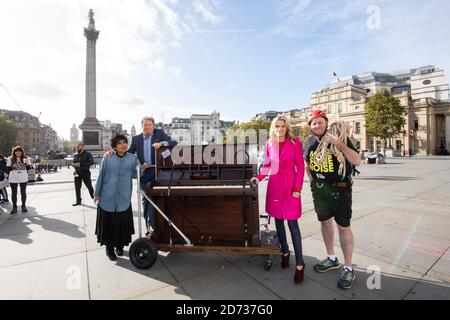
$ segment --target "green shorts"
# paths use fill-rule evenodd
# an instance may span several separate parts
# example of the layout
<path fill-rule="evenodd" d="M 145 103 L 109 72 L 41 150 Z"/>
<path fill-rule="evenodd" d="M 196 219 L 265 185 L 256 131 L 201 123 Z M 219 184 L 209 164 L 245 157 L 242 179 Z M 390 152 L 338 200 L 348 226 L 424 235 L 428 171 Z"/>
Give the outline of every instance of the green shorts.
<path fill-rule="evenodd" d="M 349 227 L 352 214 L 352 183 L 347 181 L 347 187 L 337 186 L 315 179 L 311 184 L 311 188 L 314 206 L 319 221 L 325 221 L 331 218 L 333 218 L 340 227 Z"/>

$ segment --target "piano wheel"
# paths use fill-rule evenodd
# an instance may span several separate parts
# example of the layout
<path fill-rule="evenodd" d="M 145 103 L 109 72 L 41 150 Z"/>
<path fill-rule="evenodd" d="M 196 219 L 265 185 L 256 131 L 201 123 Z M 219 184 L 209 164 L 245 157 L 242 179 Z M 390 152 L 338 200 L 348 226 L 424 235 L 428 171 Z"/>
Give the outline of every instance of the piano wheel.
<path fill-rule="evenodd" d="M 272 259 L 272 255 L 269 255 L 265 256 L 264 262 L 264 266 L 265 270 L 269 271 L 271 269 L 273 261 Z"/>
<path fill-rule="evenodd" d="M 150 239 L 143 237 L 145 238 L 140 238 L 134 241 L 130 247 L 129 256 L 130 260 L 135 267 L 139 269 L 148 269 L 153 266 L 157 259 L 158 254 L 158 250 L 155 242 Z"/>

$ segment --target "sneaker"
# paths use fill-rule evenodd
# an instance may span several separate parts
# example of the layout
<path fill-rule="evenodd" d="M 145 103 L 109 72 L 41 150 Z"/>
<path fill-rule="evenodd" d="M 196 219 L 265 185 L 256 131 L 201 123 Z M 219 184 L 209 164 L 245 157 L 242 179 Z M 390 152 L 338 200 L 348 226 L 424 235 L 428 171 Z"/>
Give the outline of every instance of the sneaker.
<path fill-rule="evenodd" d="M 328 258 L 328 257 L 322 261 L 313 266 L 314 271 L 321 273 L 326 272 L 330 270 L 337 269 L 339 269 L 340 265 L 338 260 L 337 257 L 335 261 L 334 261 Z"/>
<path fill-rule="evenodd" d="M 337 283 L 337 286 L 343 289 L 350 289 L 352 286 L 353 282 L 355 279 L 355 273 L 352 269 L 352 271 L 346 268 L 345 267 Z"/>
<path fill-rule="evenodd" d="M 81 204 L 81 202 L 77 202 L 73 204 L 71 205 L 73 206 L 80 206 Z"/>

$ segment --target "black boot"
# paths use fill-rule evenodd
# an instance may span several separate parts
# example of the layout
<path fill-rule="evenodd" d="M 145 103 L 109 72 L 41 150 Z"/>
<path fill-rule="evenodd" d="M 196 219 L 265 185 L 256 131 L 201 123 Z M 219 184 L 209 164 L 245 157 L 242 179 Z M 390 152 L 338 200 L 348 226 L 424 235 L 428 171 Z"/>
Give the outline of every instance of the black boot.
<path fill-rule="evenodd" d="M 117 260 L 117 257 L 114 251 L 114 248 L 112 247 L 106 247 L 106 254 L 111 261 L 113 261 Z"/>
<path fill-rule="evenodd" d="M 11 211 L 10 214 L 16 214 L 17 212 L 17 208 L 18 207 L 14 206 Z"/>
<path fill-rule="evenodd" d="M 21 207 L 21 211 L 24 213 L 28 212 L 28 211 L 25 205 L 22 205 Z"/>
<path fill-rule="evenodd" d="M 116 255 L 119 256 L 123 256 L 123 247 L 116 247 L 115 250 Z"/>

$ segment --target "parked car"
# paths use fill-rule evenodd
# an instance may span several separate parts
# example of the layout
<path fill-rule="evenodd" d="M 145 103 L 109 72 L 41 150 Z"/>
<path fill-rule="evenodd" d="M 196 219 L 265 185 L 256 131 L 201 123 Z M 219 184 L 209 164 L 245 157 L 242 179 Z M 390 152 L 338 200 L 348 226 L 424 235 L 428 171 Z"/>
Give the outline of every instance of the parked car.
<path fill-rule="evenodd" d="M 382 153 L 376 152 L 370 152 L 366 154 L 366 162 L 369 164 L 373 164 L 377 163 L 377 159 L 381 165 L 386 163 L 385 158 L 385 157 Z"/>
<path fill-rule="evenodd" d="M 360 150 L 359 154 L 360 154 L 361 159 L 366 159 L 368 153 L 372 152 L 371 151 L 367 149 L 362 149 L 364 150 Z"/>

